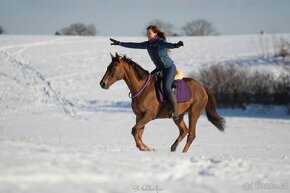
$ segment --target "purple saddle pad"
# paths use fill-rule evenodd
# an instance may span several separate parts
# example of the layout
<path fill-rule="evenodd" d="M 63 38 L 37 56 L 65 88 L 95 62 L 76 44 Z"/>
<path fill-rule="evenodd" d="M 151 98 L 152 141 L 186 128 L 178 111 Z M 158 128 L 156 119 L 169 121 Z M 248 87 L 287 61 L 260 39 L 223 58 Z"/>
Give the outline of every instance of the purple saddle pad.
<path fill-rule="evenodd" d="M 175 85 L 176 89 L 176 97 L 177 103 L 186 102 L 190 100 L 191 98 L 191 94 L 189 89 L 187 85 L 184 80 L 175 80 L 173 84 Z M 165 97 L 164 97 L 162 89 L 161 90 L 159 81 L 156 81 L 156 86 L 155 84 L 157 91 L 158 89 L 159 97 L 161 102 L 166 101 Z"/>

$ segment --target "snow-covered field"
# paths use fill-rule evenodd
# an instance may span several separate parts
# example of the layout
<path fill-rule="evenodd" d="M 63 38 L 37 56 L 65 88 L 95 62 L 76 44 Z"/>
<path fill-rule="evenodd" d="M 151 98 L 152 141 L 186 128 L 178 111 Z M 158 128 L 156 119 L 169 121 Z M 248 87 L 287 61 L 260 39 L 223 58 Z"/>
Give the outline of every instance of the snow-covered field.
<path fill-rule="evenodd" d="M 144 142 L 158 151 L 156 152 L 141 152 L 136 148 L 131 132 L 135 119 L 130 107 L 129 91 L 124 82 L 118 82 L 108 90 L 101 90 L 99 83 L 111 59 L 109 53 L 126 54 L 149 71 L 155 69 L 146 51 L 110 46 L 109 37 L 14 36 L 0 35 L 0 193 L 27 192 L 31 193 L 74 192 L 164 192 L 196 192 L 201 193 L 214 192 L 290 192 L 290 117 L 286 115 L 286 108 L 267 109 L 251 106 L 247 111 L 223 109 L 219 111 L 224 115 L 227 122 L 225 133 L 221 133 L 202 116 L 197 124 L 197 136 L 187 154 L 180 153 L 184 145 L 185 140 L 180 145 L 175 153 L 169 151 L 179 132 L 171 120 L 155 120 L 147 125 L 144 135 Z M 284 67 L 271 59 L 262 57 L 263 53 L 273 53 L 272 35 L 265 36 L 263 40 L 257 35 L 244 35 L 242 36 L 188 37 L 169 38 L 173 42 L 182 40 L 186 46 L 172 51 L 172 57 L 179 68 L 187 75 L 197 71 L 203 66 L 218 63 L 235 63 L 261 70 L 269 70 L 278 74 L 285 72 Z M 114 37 L 122 41 L 142 41 L 146 38 L 128 37 Z M 289 38 L 289 34 L 284 34 L 283 37 Z"/>

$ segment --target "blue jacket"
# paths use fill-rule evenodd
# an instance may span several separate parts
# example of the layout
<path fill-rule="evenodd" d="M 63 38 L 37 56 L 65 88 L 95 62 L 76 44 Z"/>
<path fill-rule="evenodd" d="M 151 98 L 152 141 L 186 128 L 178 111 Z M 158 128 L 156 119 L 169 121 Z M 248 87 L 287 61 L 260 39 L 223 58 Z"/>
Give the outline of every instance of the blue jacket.
<path fill-rule="evenodd" d="M 120 46 L 126 47 L 127 48 L 146 49 L 147 49 L 148 52 L 151 58 L 151 59 L 156 66 L 156 70 L 160 70 L 171 67 L 171 66 L 175 65 L 173 61 L 167 54 L 166 50 L 168 49 L 172 49 L 176 48 L 175 45 L 175 44 L 164 41 L 164 39 L 163 38 L 159 38 L 152 42 L 146 41 L 140 43 L 126 42 L 120 42 Z"/>

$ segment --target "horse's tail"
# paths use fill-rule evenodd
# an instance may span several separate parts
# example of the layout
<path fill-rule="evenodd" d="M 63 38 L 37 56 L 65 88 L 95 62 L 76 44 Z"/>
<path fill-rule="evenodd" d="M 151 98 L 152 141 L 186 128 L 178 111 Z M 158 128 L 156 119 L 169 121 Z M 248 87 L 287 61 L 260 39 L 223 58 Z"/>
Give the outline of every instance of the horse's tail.
<path fill-rule="evenodd" d="M 224 118 L 219 115 L 216 111 L 216 104 L 215 99 L 213 95 L 208 88 L 204 86 L 205 89 L 208 96 L 208 102 L 206 106 L 206 111 L 207 117 L 210 122 L 217 127 L 219 131 L 224 131 L 225 127 L 225 122 Z"/>

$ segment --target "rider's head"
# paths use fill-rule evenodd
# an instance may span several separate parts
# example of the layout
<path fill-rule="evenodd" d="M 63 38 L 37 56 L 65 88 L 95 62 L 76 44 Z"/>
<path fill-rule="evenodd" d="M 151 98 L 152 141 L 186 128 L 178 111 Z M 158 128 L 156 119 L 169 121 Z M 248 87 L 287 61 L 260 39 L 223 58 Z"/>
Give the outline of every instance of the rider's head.
<path fill-rule="evenodd" d="M 168 39 L 166 37 L 166 33 L 161 31 L 157 26 L 153 25 L 149 25 L 147 28 L 147 32 L 146 35 L 148 39 L 150 39 L 156 36 L 157 35 L 161 38 L 165 39 L 164 40 Z"/>
<path fill-rule="evenodd" d="M 147 31 L 146 35 L 148 39 L 149 40 L 157 35 L 161 38 L 165 40 L 163 41 L 167 41 L 167 34 L 164 32 L 160 30 L 160 28 L 154 25 L 150 25 L 147 27 Z M 170 50 L 168 48 L 166 52 L 168 56 L 170 54 Z"/>

